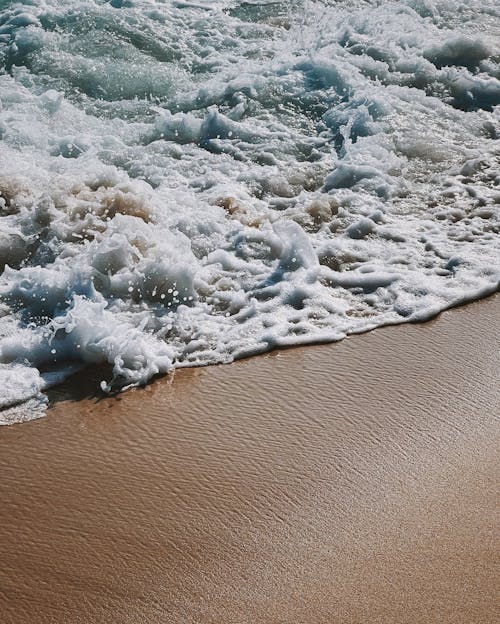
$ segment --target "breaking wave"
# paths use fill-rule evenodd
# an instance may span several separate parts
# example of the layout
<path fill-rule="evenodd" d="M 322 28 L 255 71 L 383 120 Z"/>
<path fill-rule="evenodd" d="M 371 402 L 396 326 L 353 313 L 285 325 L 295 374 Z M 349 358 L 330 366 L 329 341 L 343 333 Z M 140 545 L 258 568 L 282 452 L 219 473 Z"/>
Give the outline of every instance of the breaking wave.
<path fill-rule="evenodd" d="M 42 391 L 84 366 L 108 363 L 112 372 L 102 384 L 104 390 L 140 384 L 175 367 L 221 363 L 281 346 L 335 340 L 385 324 L 426 319 L 448 307 L 498 290 L 500 278 L 500 8 L 482 1 L 408 0 L 398 1 L 62 0 L 0 1 L 0 311 L 0 423 L 29 418 L 20 405 L 29 400 L 29 415 L 38 416 L 46 400 Z"/>

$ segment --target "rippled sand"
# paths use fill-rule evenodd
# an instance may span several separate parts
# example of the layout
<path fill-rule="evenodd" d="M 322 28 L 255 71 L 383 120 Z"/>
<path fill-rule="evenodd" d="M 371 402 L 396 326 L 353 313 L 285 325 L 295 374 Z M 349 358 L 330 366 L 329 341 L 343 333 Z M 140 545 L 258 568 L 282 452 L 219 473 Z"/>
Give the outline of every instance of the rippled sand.
<path fill-rule="evenodd" d="M 57 393 L 47 419 L 0 429 L 0 610 L 4 624 L 273 623 L 491 623 L 495 621 L 495 486 L 500 468 L 497 459 L 500 367 L 498 351 L 500 300 L 498 296 L 446 313 L 432 323 L 386 328 L 333 345 L 288 350 L 226 366 L 181 371 L 142 390 L 102 400 L 89 395 L 83 379 Z"/>

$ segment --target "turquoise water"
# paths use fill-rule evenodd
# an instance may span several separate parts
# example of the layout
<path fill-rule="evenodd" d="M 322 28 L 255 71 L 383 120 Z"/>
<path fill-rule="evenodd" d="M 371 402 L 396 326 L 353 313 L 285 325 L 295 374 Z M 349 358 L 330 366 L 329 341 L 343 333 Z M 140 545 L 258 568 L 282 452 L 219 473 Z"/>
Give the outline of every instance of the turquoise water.
<path fill-rule="evenodd" d="M 108 363 L 111 372 L 101 385 L 105 390 L 139 384 L 174 367 L 224 362 L 284 345 L 336 340 L 383 324 L 425 319 L 445 308 L 498 290 L 500 275 L 500 111 L 500 8 L 496 3 L 429 0 L 308 2 L 158 1 L 153 0 L 0 2 L 0 365 L 5 423 L 28 417 L 23 401 L 44 405 L 43 390 L 80 367 Z"/>

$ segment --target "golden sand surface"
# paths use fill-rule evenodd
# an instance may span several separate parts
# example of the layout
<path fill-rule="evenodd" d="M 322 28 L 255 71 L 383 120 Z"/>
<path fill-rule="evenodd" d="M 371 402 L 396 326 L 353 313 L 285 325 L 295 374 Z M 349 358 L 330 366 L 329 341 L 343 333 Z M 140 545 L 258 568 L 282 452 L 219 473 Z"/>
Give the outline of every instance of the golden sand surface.
<path fill-rule="evenodd" d="M 4 624 L 267 624 L 492 624 L 498 621 L 498 506 L 500 386 L 500 300 L 498 296 L 447 312 L 428 324 L 388 327 L 335 344 L 284 350 L 229 365 L 179 371 L 146 387 L 114 397 L 93 396 L 88 372 L 56 391 L 47 418 L 0 429 L 0 621 Z"/>

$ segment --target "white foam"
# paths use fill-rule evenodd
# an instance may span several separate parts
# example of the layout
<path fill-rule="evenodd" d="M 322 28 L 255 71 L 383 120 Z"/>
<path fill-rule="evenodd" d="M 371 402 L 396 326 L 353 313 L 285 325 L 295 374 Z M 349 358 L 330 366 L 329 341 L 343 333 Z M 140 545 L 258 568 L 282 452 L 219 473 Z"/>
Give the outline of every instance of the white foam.
<path fill-rule="evenodd" d="M 499 10 L 480 1 L 408 0 L 401 2 L 234 2 L 222 0 L 192 2 L 35 0 L 2 3 L 0 22 L 0 172 L 0 338 L 1 424 L 41 414 L 45 389 L 83 365 L 110 364 L 104 390 L 140 384 L 175 367 L 224 362 L 279 346 L 334 340 L 384 324 L 426 319 L 447 307 L 496 291 L 500 280 L 500 115 Z"/>

